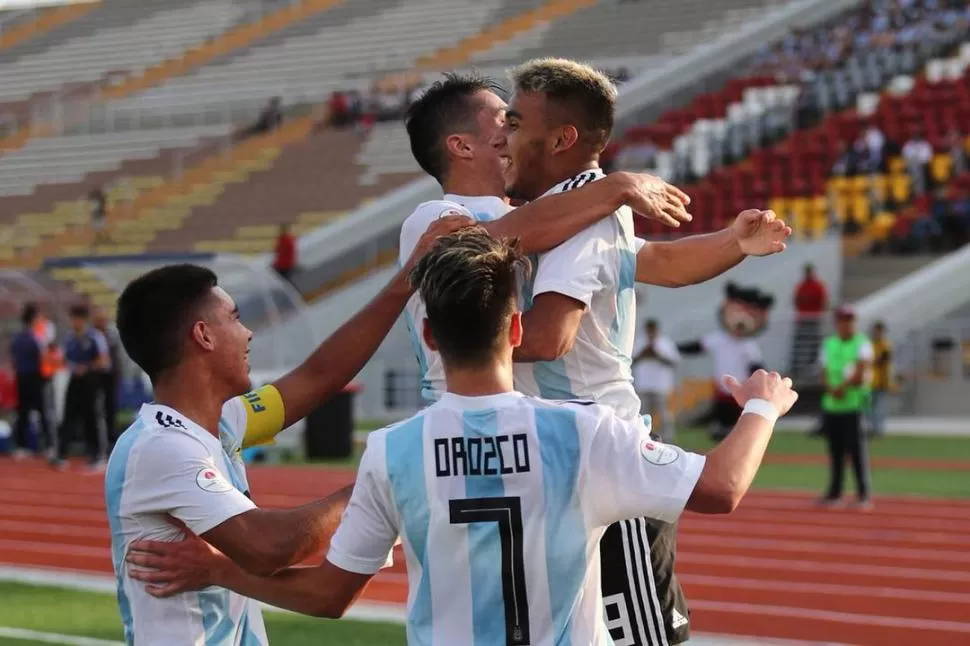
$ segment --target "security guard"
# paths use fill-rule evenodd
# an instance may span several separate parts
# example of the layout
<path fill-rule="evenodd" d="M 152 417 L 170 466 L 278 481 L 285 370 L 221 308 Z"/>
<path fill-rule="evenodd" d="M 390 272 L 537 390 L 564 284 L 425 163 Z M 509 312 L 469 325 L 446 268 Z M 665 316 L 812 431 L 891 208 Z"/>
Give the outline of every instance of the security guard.
<path fill-rule="evenodd" d="M 64 408 L 64 417 L 59 430 L 56 455 L 53 460 L 54 465 L 59 468 L 64 466 L 69 442 L 73 437 L 73 431 L 79 422 L 82 426 L 90 466 L 93 471 L 103 470 L 107 447 L 101 411 L 103 406 L 99 379 L 101 374 L 109 365 L 109 350 L 103 334 L 89 325 L 89 311 L 86 305 L 75 305 L 70 310 L 70 319 L 72 331 L 65 344 L 65 358 L 70 374 Z"/>
<path fill-rule="evenodd" d="M 869 465 L 865 434 L 862 429 L 862 416 L 868 410 L 870 394 L 870 370 L 874 356 L 873 347 L 867 336 L 856 331 L 854 310 L 844 305 L 836 311 L 836 334 L 824 339 L 820 360 L 824 372 L 825 390 L 822 401 L 823 419 L 823 431 L 828 443 L 831 473 L 829 487 L 821 502 L 825 505 L 837 504 L 842 497 L 844 465 L 846 454 L 850 457 L 856 478 L 858 497 L 857 508 L 871 509 Z"/>

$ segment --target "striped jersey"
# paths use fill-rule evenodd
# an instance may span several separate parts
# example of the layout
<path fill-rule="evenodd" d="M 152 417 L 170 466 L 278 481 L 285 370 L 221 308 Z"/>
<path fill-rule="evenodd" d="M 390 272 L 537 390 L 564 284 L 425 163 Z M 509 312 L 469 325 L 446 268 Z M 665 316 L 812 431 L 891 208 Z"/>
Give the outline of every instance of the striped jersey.
<path fill-rule="evenodd" d="M 479 222 L 488 222 L 504 216 L 511 208 L 505 200 L 492 196 L 461 196 L 447 193 L 442 199 L 421 203 L 402 225 L 399 244 L 399 262 L 402 267 L 412 254 L 420 238 L 427 230 L 434 220 L 447 215 L 463 215 Z M 421 328 L 426 314 L 425 306 L 419 294 L 415 292 L 406 305 L 405 319 L 422 375 L 421 394 L 426 401 L 435 401 L 441 393 L 445 391 L 444 373 L 438 353 L 430 349 L 424 341 Z"/>
<path fill-rule="evenodd" d="M 620 419 L 610 408 L 586 402 L 551 402 L 513 393 L 470 398 L 443 392 L 438 401 L 407 421 L 369 434 L 354 491 L 326 558 L 334 565 L 350 572 L 373 574 L 381 568 L 398 534 L 403 540 L 409 583 L 407 634 L 410 646 L 468 644 L 552 646 L 612 644 L 604 618 L 600 578 L 599 542 L 606 526 L 621 519 L 646 516 L 670 523 L 680 516 L 703 468 L 705 457 L 652 441 L 644 425 Z"/>
<path fill-rule="evenodd" d="M 169 646 L 176 644 L 203 646 L 264 646 L 268 643 L 258 603 L 228 590 L 214 587 L 161 599 L 150 596 L 142 583 L 128 577 L 125 556 L 131 542 L 140 539 L 179 541 L 182 532 L 167 521 L 167 514 L 180 519 L 196 534 L 202 534 L 237 515 L 254 509 L 240 451 L 248 427 L 247 399 L 235 397 L 224 405 L 219 439 L 170 407 L 148 404 L 142 406 L 134 423 L 120 436 L 108 462 L 105 479 L 105 498 L 111 534 L 111 548 L 120 611 L 127 644 L 141 646 Z"/>
<path fill-rule="evenodd" d="M 524 311 L 530 309 L 534 298 L 544 293 L 558 293 L 581 302 L 586 308 L 572 349 L 558 360 L 515 365 L 515 388 L 523 393 L 547 399 L 588 399 L 610 406 L 624 419 L 633 419 L 640 414 L 640 402 L 633 385 L 631 362 L 636 322 L 636 254 L 643 242 L 635 237 L 632 210 L 624 205 L 611 216 L 599 221 L 555 248 L 539 256 L 530 279 L 523 288 Z M 605 176 L 601 169 L 591 169 L 554 186 L 546 195 L 573 190 Z"/>

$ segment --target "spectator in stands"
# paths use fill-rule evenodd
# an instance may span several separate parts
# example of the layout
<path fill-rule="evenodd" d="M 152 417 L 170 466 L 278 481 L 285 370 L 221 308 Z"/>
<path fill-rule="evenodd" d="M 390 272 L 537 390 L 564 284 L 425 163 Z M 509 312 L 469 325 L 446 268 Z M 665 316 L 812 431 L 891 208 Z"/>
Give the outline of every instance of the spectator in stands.
<path fill-rule="evenodd" d="M 74 429 L 80 424 L 83 429 L 84 442 L 86 446 L 90 469 L 94 472 L 104 471 L 106 440 L 102 423 L 103 415 L 99 387 L 98 374 L 108 366 L 110 361 L 108 346 L 103 334 L 91 326 L 89 308 L 85 305 L 75 305 L 70 310 L 72 333 L 66 342 L 64 352 L 70 375 L 65 401 L 63 419 L 59 429 L 53 461 L 56 468 L 64 468 L 70 441 L 74 438 Z"/>
<path fill-rule="evenodd" d="M 839 141 L 838 144 L 836 159 L 832 169 L 832 175 L 842 177 L 850 177 L 858 174 L 860 165 L 859 153 L 854 146 L 849 146 L 845 141 Z"/>
<path fill-rule="evenodd" d="M 821 329 L 822 318 L 828 306 L 828 298 L 827 289 L 824 282 L 816 276 L 814 264 L 805 264 L 803 272 L 803 279 L 796 287 L 794 295 L 794 304 L 796 315 L 794 347 L 798 349 L 797 353 L 798 357 L 792 356 L 793 364 L 792 369 L 794 374 L 799 374 L 803 365 L 811 365 L 817 356 L 822 334 Z"/>
<path fill-rule="evenodd" d="M 329 102 L 329 111 L 330 123 L 335 126 L 339 127 L 347 125 L 352 122 L 353 119 L 347 94 L 341 91 L 332 92 Z"/>
<path fill-rule="evenodd" d="M 292 283 L 292 277 L 297 265 L 297 246 L 296 239 L 291 232 L 288 224 L 280 224 L 279 234 L 277 238 L 274 252 L 273 269 L 285 280 Z"/>
<path fill-rule="evenodd" d="M 669 337 L 660 334 L 658 321 L 649 318 L 645 326 L 645 335 L 639 342 L 640 348 L 634 351 L 633 357 L 634 371 L 634 383 L 642 403 L 642 412 L 652 415 L 654 431 L 659 427 L 659 435 L 665 443 L 673 441 L 675 434 L 674 418 L 670 413 L 669 401 L 675 382 L 675 368 L 681 359 L 676 345 Z"/>
<path fill-rule="evenodd" d="M 236 135 L 238 139 L 245 139 L 250 137 L 275 131 L 282 125 L 283 121 L 282 98 L 277 96 L 272 98 L 262 110 L 254 123 L 250 126 L 245 128 Z"/>
<path fill-rule="evenodd" d="M 929 166 L 933 156 L 933 148 L 923 134 L 922 129 L 917 129 L 914 134 L 904 145 L 902 149 L 902 154 L 913 183 L 913 194 L 917 196 L 924 194 L 929 189 Z"/>
<path fill-rule="evenodd" d="M 42 443 L 49 447 L 53 445 L 53 439 L 50 433 L 48 410 L 45 392 L 45 380 L 42 367 L 47 342 L 36 334 L 35 325 L 40 315 L 37 306 L 31 302 L 24 306 L 21 317 L 22 329 L 13 337 L 10 348 L 10 355 L 13 363 L 16 380 L 17 400 L 17 416 L 14 426 L 13 438 L 14 448 L 13 454 L 15 459 L 21 459 L 27 456 L 29 452 L 28 437 L 31 413 L 36 411 L 38 416 L 40 436 L 38 444 Z"/>
<path fill-rule="evenodd" d="M 103 406 L 104 426 L 106 433 L 108 452 L 112 449 L 117 438 L 117 404 L 122 375 L 121 345 L 117 330 L 111 325 L 107 313 L 99 307 L 94 313 L 92 320 L 93 327 L 104 336 L 108 351 L 108 364 L 99 368 L 96 372 L 100 396 Z"/>
<path fill-rule="evenodd" d="M 873 325 L 871 332 L 871 341 L 873 349 L 873 365 L 871 389 L 870 430 L 873 436 L 880 437 L 885 434 L 886 408 L 888 404 L 888 398 L 893 386 L 892 376 L 893 358 L 893 350 L 892 345 L 886 334 L 885 325 L 881 320 Z"/>
<path fill-rule="evenodd" d="M 865 435 L 862 430 L 862 415 L 869 405 L 869 381 L 873 355 L 873 347 L 866 335 L 857 332 L 855 326 L 855 311 L 843 305 L 836 312 L 836 334 L 825 339 L 819 361 L 823 369 L 825 392 L 822 399 L 823 432 L 827 440 L 830 460 L 830 480 L 828 489 L 819 503 L 828 507 L 839 502 L 843 492 L 843 480 L 846 454 L 850 457 L 855 475 L 858 495 L 857 508 L 870 509 L 870 477 Z"/>
<path fill-rule="evenodd" d="M 95 231 L 94 244 L 97 244 L 103 241 L 107 218 L 108 198 L 102 187 L 97 187 L 92 190 L 89 195 L 89 199 L 91 203 L 91 217 L 92 227 Z"/>
<path fill-rule="evenodd" d="M 946 145 L 953 163 L 951 176 L 958 176 L 964 173 L 967 169 L 966 139 L 961 132 L 955 129 L 951 129 L 947 136 Z"/>

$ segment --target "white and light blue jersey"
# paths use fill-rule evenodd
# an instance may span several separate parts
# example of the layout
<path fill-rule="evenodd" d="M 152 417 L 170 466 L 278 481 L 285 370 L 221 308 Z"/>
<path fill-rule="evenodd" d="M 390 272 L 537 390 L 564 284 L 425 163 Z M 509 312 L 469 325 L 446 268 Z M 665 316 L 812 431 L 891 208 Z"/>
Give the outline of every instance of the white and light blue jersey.
<path fill-rule="evenodd" d="M 563 646 L 612 644 L 604 619 L 600 575 L 599 542 L 605 527 L 621 519 L 646 516 L 670 523 L 679 517 L 702 471 L 705 457 L 652 441 L 643 425 L 622 420 L 608 407 L 585 402 L 550 402 L 512 393 L 472 398 L 443 392 L 438 401 L 405 422 L 369 434 L 353 494 L 326 558 L 337 567 L 354 573 L 374 574 L 382 567 L 398 534 L 403 540 L 409 583 L 407 634 L 409 646 L 437 644 Z"/>
<path fill-rule="evenodd" d="M 437 218 L 449 215 L 463 215 L 479 222 L 488 222 L 502 217 L 512 208 L 503 199 L 492 196 L 462 196 L 447 193 L 442 199 L 421 203 L 402 225 L 399 246 L 399 262 L 402 267 L 412 254 L 420 238 Z M 439 355 L 424 343 L 421 326 L 426 314 L 425 306 L 419 294 L 415 293 L 408 302 L 405 311 L 405 319 L 422 376 L 421 387 L 422 397 L 429 402 L 436 401 L 440 393 L 445 391 L 444 373 Z"/>
<path fill-rule="evenodd" d="M 534 298 L 544 293 L 558 293 L 581 302 L 586 308 L 572 350 L 556 361 L 515 364 L 515 390 L 538 397 L 563 400 L 576 399 L 591 400 L 613 407 L 621 418 L 633 420 L 640 414 L 640 402 L 633 384 L 631 361 L 636 325 L 636 254 L 643 242 L 635 237 L 632 211 L 625 205 L 610 216 L 592 225 L 557 247 L 540 255 L 530 282 L 523 287 L 524 309 L 529 310 Z M 547 195 L 575 189 L 606 176 L 600 169 L 591 169 L 567 180 L 548 191 Z"/>
<path fill-rule="evenodd" d="M 134 423 L 121 435 L 108 461 L 105 479 L 105 498 L 111 534 L 112 559 L 116 578 L 118 600 L 127 644 L 141 646 L 169 646 L 173 644 L 191 644 L 197 646 L 264 646 L 268 643 L 258 603 L 228 590 L 214 587 L 161 599 L 148 595 L 144 584 L 128 577 L 125 556 L 131 542 L 140 539 L 175 541 L 182 535 L 167 519 L 168 514 L 180 520 L 196 534 L 202 534 L 233 517 L 256 507 L 249 497 L 245 469 L 239 453 L 247 424 L 247 412 L 242 398 L 235 398 L 224 405 L 219 439 L 167 406 L 143 405 Z"/>

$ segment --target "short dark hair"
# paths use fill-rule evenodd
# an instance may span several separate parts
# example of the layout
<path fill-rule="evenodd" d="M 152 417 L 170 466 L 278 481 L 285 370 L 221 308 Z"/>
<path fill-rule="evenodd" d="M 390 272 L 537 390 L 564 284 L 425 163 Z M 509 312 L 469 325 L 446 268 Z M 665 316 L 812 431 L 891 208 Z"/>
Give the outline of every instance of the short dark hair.
<path fill-rule="evenodd" d="M 654 318 L 651 318 L 646 320 L 646 326 L 649 327 L 658 328 L 659 326 L 658 320 Z"/>
<path fill-rule="evenodd" d="M 132 360 L 154 381 L 162 372 L 175 366 L 181 358 L 183 336 L 200 306 L 218 284 L 217 276 L 208 268 L 190 264 L 175 264 L 161 267 L 148 272 L 128 284 L 118 299 L 117 308 L 117 327 L 123 347 Z"/>
<path fill-rule="evenodd" d="M 419 261 L 410 274 L 410 279 L 424 301 L 429 328 L 442 357 L 447 364 L 470 367 L 486 363 L 492 358 L 502 331 L 507 325 L 517 306 L 518 282 L 529 270 L 528 260 L 519 252 L 518 240 L 498 240 L 479 227 L 440 238 L 430 252 Z"/>
<path fill-rule="evenodd" d="M 614 127 L 617 92 L 615 84 L 604 74 L 588 65 L 571 60 L 555 58 L 543 58 L 529 61 L 511 70 L 510 75 L 517 91 L 524 92 L 538 92 L 546 95 L 551 101 L 567 109 L 582 139 L 599 152 L 606 147 Z"/>
<path fill-rule="evenodd" d="M 28 326 L 32 324 L 38 316 L 39 312 L 38 306 L 34 302 L 29 302 L 24 305 L 20 318 L 23 325 Z"/>
<path fill-rule="evenodd" d="M 90 315 L 90 311 L 88 306 L 84 304 L 74 304 L 69 309 L 69 316 L 73 318 L 88 319 Z"/>
<path fill-rule="evenodd" d="M 478 129 L 476 118 L 480 108 L 474 97 L 478 92 L 487 91 L 501 94 L 502 90 L 496 82 L 486 77 L 473 74 L 447 73 L 444 80 L 436 81 L 409 107 L 405 117 L 405 125 L 409 137 L 412 155 L 422 169 L 441 183 L 448 170 L 448 159 L 444 143 L 448 136 L 460 132 L 477 133 Z"/>

